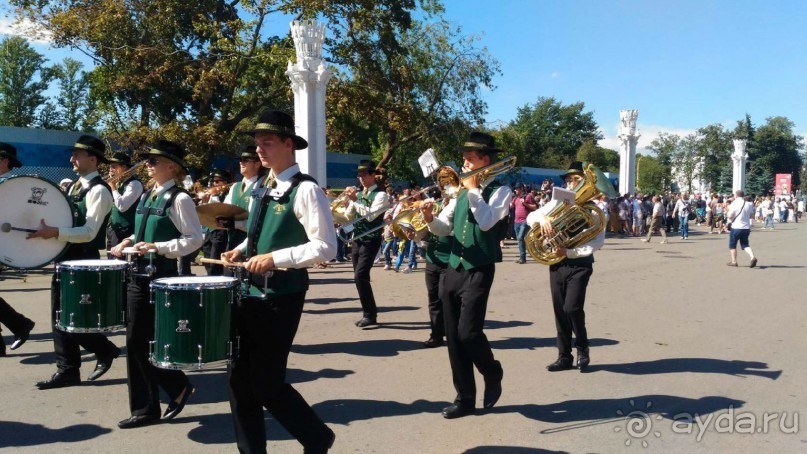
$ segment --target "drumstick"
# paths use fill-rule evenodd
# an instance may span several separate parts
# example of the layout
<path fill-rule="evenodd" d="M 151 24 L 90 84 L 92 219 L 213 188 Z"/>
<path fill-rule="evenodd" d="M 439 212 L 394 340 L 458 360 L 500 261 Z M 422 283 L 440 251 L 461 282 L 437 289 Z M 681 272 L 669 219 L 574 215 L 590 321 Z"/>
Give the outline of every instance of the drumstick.
<path fill-rule="evenodd" d="M 202 258 L 198 260 L 202 263 L 215 264 L 231 267 L 235 267 L 242 268 L 246 266 L 246 262 L 230 262 L 222 260 L 213 259 L 207 258 Z M 289 268 L 273 268 L 269 271 L 287 271 Z"/>
<path fill-rule="evenodd" d="M 13 227 L 10 223 L 6 222 L 7 223 L 3 223 L 1 227 L 0 225 L 0 230 L 2 230 L 2 232 L 7 233 L 13 230 L 14 231 L 18 231 L 31 233 L 35 233 L 38 231 L 34 229 L 27 229 L 23 228 Z"/>

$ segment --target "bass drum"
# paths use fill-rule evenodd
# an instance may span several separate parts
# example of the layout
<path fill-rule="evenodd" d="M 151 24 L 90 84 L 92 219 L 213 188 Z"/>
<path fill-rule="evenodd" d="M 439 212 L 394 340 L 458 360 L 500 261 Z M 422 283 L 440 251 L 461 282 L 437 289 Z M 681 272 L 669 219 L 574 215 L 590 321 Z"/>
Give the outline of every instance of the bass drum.
<path fill-rule="evenodd" d="M 47 225 L 62 228 L 70 228 L 74 226 L 74 222 L 72 205 L 64 192 L 57 186 L 49 181 L 36 176 L 14 176 L 0 183 L 0 198 L 3 208 L 0 214 L 0 263 L 13 268 L 26 269 L 43 267 L 60 257 L 67 247 L 69 243 L 55 239 L 25 239 L 29 232 L 38 230 L 41 225 L 39 221 L 43 220 Z"/>

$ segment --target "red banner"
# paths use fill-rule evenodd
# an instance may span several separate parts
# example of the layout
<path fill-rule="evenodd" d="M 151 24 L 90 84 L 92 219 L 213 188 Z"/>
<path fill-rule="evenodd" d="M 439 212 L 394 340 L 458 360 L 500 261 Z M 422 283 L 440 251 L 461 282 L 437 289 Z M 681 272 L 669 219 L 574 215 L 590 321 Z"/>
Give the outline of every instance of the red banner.
<path fill-rule="evenodd" d="M 775 186 L 774 190 L 776 196 L 790 195 L 792 191 L 791 182 L 792 174 L 776 174 L 775 179 Z"/>

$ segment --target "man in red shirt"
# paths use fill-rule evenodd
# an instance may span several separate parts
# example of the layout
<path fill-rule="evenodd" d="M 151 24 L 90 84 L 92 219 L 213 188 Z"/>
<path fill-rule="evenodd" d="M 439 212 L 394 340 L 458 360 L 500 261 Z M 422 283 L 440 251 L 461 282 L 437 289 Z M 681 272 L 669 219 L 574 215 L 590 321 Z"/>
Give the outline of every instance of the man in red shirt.
<path fill-rule="evenodd" d="M 514 196 L 511 201 L 511 209 L 515 209 L 514 216 L 514 228 L 519 250 L 519 257 L 516 263 L 521 264 L 526 263 L 525 236 L 530 229 L 526 222 L 526 218 L 529 213 L 538 208 L 531 194 L 525 192 L 523 186 L 516 186 Z"/>

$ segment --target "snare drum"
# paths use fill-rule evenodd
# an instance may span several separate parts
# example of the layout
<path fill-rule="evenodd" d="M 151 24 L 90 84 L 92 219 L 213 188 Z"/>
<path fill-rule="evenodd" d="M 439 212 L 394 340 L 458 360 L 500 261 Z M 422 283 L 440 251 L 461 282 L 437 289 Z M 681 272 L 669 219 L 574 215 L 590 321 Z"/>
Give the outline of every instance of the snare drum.
<path fill-rule="evenodd" d="M 125 310 L 123 306 L 126 277 L 127 262 L 118 260 L 75 260 L 62 262 L 57 265 L 56 275 L 60 286 L 61 308 L 56 314 L 56 328 L 66 332 L 89 333 L 113 331 L 125 328 Z"/>
<path fill-rule="evenodd" d="M 164 369 L 181 370 L 191 370 L 206 369 L 224 366 L 233 358 L 232 311 L 237 295 L 238 280 L 232 277 L 206 276 L 204 277 L 176 277 L 155 279 L 151 284 L 151 301 L 155 306 L 155 340 L 150 342 L 150 362 L 157 367 Z"/>
<path fill-rule="evenodd" d="M 68 246 L 68 242 L 55 239 L 39 239 L 25 240 L 30 231 L 37 231 L 41 226 L 41 219 L 49 226 L 64 228 L 72 228 L 74 223 L 72 204 L 61 190 L 51 182 L 35 176 L 22 175 L 9 178 L 0 183 L 0 199 L 4 205 L 0 217 L 0 259 L 0 263 L 15 268 L 25 269 L 43 267 L 61 256 Z"/>

